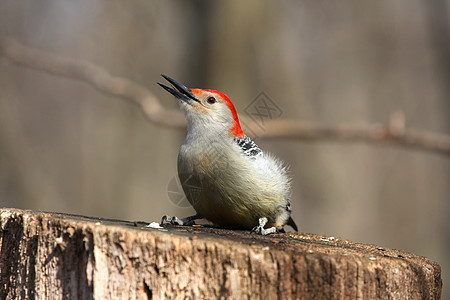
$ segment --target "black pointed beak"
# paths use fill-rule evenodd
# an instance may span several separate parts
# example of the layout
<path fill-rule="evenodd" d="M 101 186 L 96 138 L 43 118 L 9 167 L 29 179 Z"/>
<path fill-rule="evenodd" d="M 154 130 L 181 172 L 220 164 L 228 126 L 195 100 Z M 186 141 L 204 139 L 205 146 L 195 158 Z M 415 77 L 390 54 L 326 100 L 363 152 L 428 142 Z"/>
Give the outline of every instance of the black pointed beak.
<path fill-rule="evenodd" d="M 157 84 L 176 97 L 184 101 L 189 104 L 192 104 L 193 101 L 200 102 L 199 100 L 187 87 L 173 79 L 163 74 L 160 75 L 166 79 L 166 80 L 170 82 L 175 89 L 165 85 L 158 82 Z"/>

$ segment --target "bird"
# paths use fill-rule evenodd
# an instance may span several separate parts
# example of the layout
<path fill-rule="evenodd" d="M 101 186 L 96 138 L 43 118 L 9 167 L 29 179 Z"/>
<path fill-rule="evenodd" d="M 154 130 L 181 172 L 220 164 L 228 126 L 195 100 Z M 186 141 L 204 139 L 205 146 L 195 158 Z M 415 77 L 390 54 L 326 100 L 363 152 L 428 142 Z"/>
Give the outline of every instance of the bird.
<path fill-rule="evenodd" d="M 288 225 L 298 232 L 298 228 L 291 215 L 292 210 L 289 198 L 291 183 L 285 165 L 273 156 L 261 150 L 254 141 L 243 133 L 235 107 L 230 99 L 222 92 L 210 89 L 189 88 L 168 76 L 161 74 L 171 85 L 171 87 L 158 82 L 158 85 L 177 98 L 187 120 L 188 128 L 186 137 L 180 148 L 177 161 L 178 176 L 187 200 L 196 211 L 195 215 L 179 219 L 175 216 L 171 217 L 167 215 L 162 217 L 161 224 L 192 225 L 199 219 L 206 219 L 221 228 L 247 230 L 263 235 L 284 231 L 284 226 Z"/>

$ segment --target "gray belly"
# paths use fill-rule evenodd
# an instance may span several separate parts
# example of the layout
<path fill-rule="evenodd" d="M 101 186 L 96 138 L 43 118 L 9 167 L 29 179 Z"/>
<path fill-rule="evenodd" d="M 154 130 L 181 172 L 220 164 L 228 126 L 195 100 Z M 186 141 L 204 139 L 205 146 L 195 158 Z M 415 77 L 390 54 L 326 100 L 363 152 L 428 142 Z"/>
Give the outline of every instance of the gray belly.
<path fill-rule="evenodd" d="M 235 186 L 223 184 L 225 183 L 217 178 L 208 178 L 191 174 L 179 174 L 183 189 L 188 200 L 195 210 L 199 214 L 210 221 L 222 227 L 237 229 L 250 229 L 257 225 L 259 217 L 267 217 L 269 221 L 268 226 L 272 226 L 276 221 L 280 213 L 285 211 L 286 202 L 281 194 L 262 193 L 259 195 L 254 193 L 255 188 L 249 188 L 247 192 L 243 189 Z"/>

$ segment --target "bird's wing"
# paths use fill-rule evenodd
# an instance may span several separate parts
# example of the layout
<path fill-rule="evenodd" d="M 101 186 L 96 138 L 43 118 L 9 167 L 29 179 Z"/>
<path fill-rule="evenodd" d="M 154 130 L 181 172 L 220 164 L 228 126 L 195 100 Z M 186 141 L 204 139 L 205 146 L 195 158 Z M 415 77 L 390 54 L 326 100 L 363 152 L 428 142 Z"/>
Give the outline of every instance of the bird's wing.
<path fill-rule="evenodd" d="M 256 143 L 252 141 L 249 137 L 245 136 L 246 137 L 238 137 L 234 138 L 234 140 L 241 149 L 245 155 L 250 156 L 248 157 L 255 158 L 263 154 L 262 150 L 260 149 Z"/>

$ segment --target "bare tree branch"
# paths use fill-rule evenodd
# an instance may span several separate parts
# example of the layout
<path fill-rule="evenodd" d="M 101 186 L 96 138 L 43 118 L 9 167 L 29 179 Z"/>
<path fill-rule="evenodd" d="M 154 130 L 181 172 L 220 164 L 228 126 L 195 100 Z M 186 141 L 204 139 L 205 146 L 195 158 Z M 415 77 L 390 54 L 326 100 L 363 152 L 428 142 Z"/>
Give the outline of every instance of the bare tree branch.
<path fill-rule="evenodd" d="M 111 76 L 108 72 L 96 65 L 81 61 L 60 57 L 37 49 L 26 47 L 13 39 L 8 38 L 1 41 L 0 46 L 5 57 L 16 63 L 26 67 L 46 72 L 53 75 L 58 75 L 84 82 L 91 85 L 101 92 L 131 101 L 140 106 L 147 118 L 152 122 L 159 125 L 174 127 L 186 127 L 186 122 L 182 113 L 178 110 L 169 110 L 164 108 L 153 94 L 148 89 L 125 78 Z"/>
<path fill-rule="evenodd" d="M 182 128 L 186 126 L 186 121 L 179 110 L 173 110 L 164 108 L 159 101 L 148 89 L 125 78 L 112 76 L 105 70 L 93 64 L 81 61 L 63 58 L 47 52 L 25 46 L 13 39 L 7 38 L 0 41 L 0 48 L 3 55 L 10 60 L 22 66 L 46 72 L 53 75 L 58 75 L 84 82 L 93 86 L 101 92 L 128 100 L 140 106 L 146 117 L 154 124 L 165 126 Z M 242 122 L 252 129 L 253 134 L 259 138 L 278 138 L 300 140 L 332 140 L 361 141 L 400 145 L 421 150 L 425 150 L 450 156 L 450 135 L 441 134 L 405 128 L 404 114 L 396 113 L 391 116 L 390 125 L 374 124 L 332 125 L 326 125 L 296 120 L 266 120 L 264 128 L 259 127 L 250 118 L 242 117 Z"/>

